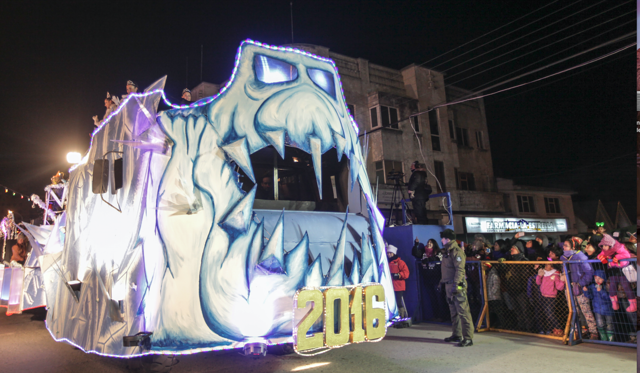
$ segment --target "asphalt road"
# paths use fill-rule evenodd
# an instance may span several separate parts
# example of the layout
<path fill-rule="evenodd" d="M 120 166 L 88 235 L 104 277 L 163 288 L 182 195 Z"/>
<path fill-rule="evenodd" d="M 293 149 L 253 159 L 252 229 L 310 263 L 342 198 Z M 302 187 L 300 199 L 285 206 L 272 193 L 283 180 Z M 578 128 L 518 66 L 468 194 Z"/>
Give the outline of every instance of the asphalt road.
<path fill-rule="evenodd" d="M 558 342 L 540 338 L 490 332 L 477 334 L 472 347 L 458 348 L 441 340 L 451 334 L 446 326 L 431 324 L 420 324 L 408 329 L 398 329 L 390 328 L 384 340 L 378 343 L 366 343 L 343 347 L 315 357 L 302 357 L 294 354 L 282 356 L 269 355 L 264 358 L 255 359 L 242 356 L 236 351 L 204 353 L 177 357 L 180 361 L 171 372 L 231 372 L 235 373 L 284 372 L 300 371 L 305 372 L 475 372 L 533 372 L 628 373 L 637 371 L 636 349 L 590 344 L 582 344 L 570 347 Z M 54 341 L 44 326 L 42 309 L 26 311 L 20 315 L 6 316 L 5 308 L 0 308 L 0 372 L 128 372 L 127 360 L 103 357 L 92 354 L 86 354 L 68 344 Z M 316 367 L 300 370 L 293 370 L 306 367 L 317 363 Z"/>

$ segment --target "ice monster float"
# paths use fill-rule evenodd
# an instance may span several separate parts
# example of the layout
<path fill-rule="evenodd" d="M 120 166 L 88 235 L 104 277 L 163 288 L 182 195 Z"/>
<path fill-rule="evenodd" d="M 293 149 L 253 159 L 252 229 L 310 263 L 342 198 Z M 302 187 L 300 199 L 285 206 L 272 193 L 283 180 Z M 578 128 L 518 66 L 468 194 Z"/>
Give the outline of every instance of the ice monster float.
<path fill-rule="evenodd" d="M 246 39 L 239 47 L 232 76 L 218 94 L 186 106 L 173 105 L 164 98 L 164 77 L 142 92 L 131 96 L 93 133 L 89 152 L 70 172 L 63 251 L 41 257 L 44 267 L 48 310 L 47 327 L 55 339 L 67 341 L 88 352 L 123 357 L 151 354 L 174 354 L 240 347 L 257 339 L 267 344 L 295 342 L 295 332 L 313 309 L 325 307 L 323 299 L 310 294 L 315 303 L 300 303 L 297 297 L 306 290 L 326 290 L 351 291 L 352 319 L 343 313 L 348 302 L 342 301 L 340 318 L 358 330 L 358 312 L 368 325 L 383 328 L 398 315 L 382 237 L 383 218 L 372 202 L 372 192 L 358 138 L 358 128 L 347 109 L 337 69 L 331 60 L 289 47 L 275 47 Z M 323 335 L 321 318 L 307 321 L 309 332 Z M 161 98 L 174 109 L 156 113 Z M 367 312 L 376 308 L 385 310 L 377 320 Z M 354 295 L 365 293 L 360 310 Z M 325 313 L 332 314 L 332 304 Z"/>

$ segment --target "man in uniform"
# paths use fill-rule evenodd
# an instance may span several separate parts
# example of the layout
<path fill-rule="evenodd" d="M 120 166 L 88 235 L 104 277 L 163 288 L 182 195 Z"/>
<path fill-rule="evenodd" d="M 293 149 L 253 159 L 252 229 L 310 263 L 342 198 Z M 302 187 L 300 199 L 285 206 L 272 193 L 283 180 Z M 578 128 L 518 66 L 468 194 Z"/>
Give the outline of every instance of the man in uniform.
<path fill-rule="evenodd" d="M 457 342 L 458 347 L 472 346 L 473 333 L 474 329 L 466 294 L 467 288 L 465 277 L 465 268 L 466 256 L 455 240 L 456 236 L 452 229 L 447 229 L 440 233 L 442 243 L 444 248 L 441 268 L 442 274 L 442 278 L 439 286 L 445 284 L 446 297 L 450 310 L 452 325 L 452 336 L 444 339 L 447 342 Z"/>
<path fill-rule="evenodd" d="M 412 173 L 408 185 L 408 191 L 410 198 L 412 201 L 414 213 L 418 224 L 427 224 L 426 203 L 429 199 L 429 195 L 431 194 L 432 190 L 431 186 L 427 183 L 427 174 L 425 169 L 421 167 L 418 161 L 416 161 L 411 164 L 411 171 Z"/>

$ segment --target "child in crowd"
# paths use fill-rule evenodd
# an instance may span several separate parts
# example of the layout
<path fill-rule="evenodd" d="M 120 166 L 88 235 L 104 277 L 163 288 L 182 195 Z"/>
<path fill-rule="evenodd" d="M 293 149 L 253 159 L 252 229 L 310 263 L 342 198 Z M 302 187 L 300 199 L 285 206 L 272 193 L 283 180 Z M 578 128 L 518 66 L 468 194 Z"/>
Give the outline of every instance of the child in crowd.
<path fill-rule="evenodd" d="M 599 244 L 602 250 L 598 258 L 604 264 L 608 263 L 609 269 L 609 275 L 610 285 L 609 294 L 613 310 L 619 310 L 619 304 L 617 290 L 619 282 L 622 286 L 630 305 L 626 308 L 626 312 L 632 313 L 637 311 L 637 304 L 636 297 L 630 286 L 629 282 L 623 272 L 624 268 L 630 265 L 629 261 L 619 261 L 622 259 L 627 259 L 631 257 L 629 252 L 624 245 L 616 240 L 611 236 L 603 233 L 603 237 Z M 612 262 L 608 262 L 608 258 L 612 258 Z"/>
<path fill-rule="evenodd" d="M 552 264 L 546 264 L 544 269 L 539 269 L 536 278 L 536 284 L 540 286 L 542 308 L 546 316 L 542 326 L 544 329 L 545 334 L 562 335 L 563 331 L 559 327 L 558 321 L 554 312 L 556 303 L 556 299 L 558 292 L 564 290 L 565 284 L 565 279 L 564 275 L 557 271 Z"/>
<path fill-rule="evenodd" d="M 614 313 L 606 289 L 605 290 L 606 275 L 604 270 L 596 270 L 594 274 L 594 282 L 587 287 L 583 287 L 585 296 L 592 300 L 593 309 L 595 314 L 596 322 L 601 341 L 613 341 L 614 335 L 613 317 Z"/>

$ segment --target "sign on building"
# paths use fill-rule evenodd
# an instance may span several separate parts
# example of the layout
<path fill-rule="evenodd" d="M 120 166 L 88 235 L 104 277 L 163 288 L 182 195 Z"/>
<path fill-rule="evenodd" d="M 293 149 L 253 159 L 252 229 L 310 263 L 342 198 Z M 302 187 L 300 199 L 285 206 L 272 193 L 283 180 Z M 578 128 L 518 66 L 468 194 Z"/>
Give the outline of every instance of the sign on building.
<path fill-rule="evenodd" d="M 465 224 L 467 233 L 497 233 L 520 232 L 528 232 L 532 233 L 541 232 L 567 232 L 568 228 L 566 219 L 543 219 L 537 218 L 525 219 L 521 218 L 489 217 L 465 217 Z"/>

